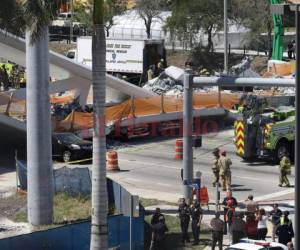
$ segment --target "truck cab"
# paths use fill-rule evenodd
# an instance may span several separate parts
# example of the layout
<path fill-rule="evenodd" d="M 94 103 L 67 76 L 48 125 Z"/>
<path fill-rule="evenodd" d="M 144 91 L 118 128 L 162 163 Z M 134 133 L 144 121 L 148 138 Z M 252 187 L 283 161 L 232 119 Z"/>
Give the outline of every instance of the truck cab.
<path fill-rule="evenodd" d="M 236 153 L 245 160 L 252 160 L 256 158 L 267 158 L 271 159 L 275 162 L 278 163 L 284 152 L 289 152 L 293 159 L 294 153 L 295 129 L 295 108 L 291 106 L 282 106 L 275 108 L 266 107 L 259 110 L 252 110 L 256 108 L 251 107 L 243 111 L 238 119 L 234 123 Z"/>

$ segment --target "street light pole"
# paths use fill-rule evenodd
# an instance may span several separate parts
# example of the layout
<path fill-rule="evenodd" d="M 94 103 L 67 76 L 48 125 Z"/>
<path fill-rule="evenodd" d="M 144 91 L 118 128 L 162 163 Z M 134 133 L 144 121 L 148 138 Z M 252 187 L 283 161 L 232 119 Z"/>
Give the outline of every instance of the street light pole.
<path fill-rule="evenodd" d="M 74 13 L 73 4 L 73 0 L 70 0 L 70 10 L 71 14 L 70 25 L 70 44 L 72 43 L 73 37 L 73 11 Z"/>
<path fill-rule="evenodd" d="M 228 74 L 228 0 L 224 0 L 224 74 Z"/>
<path fill-rule="evenodd" d="M 298 154 L 300 147 L 299 143 L 300 137 L 300 120 L 299 122 L 300 116 L 300 73 L 300 31 L 299 33 L 300 25 L 299 6 L 297 3 L 296 8 L 295 16 L 296 24 L 296 85 L 295 83 L 296 89 L 296 123 L 295 146 L 295 249 L 300 249 L 300 237 L 299 224 L 300 220 L 299 215 L 299 207 L 300 199 L 299 195 L 300 189 L 300 182 L 299 184 L 300 176 L 300 159 Z"/>
<path fill-rule="evenodd" d="M 186 69 L 184 75 L 184 97 L 183 120 L 183 191 L 184 197 L 186 201 L 191 199 L 192 192 L 190 185 L 193 179 L 193 149 L 192 145 L 193 113 L 193 78 L 191 69 Z"/>

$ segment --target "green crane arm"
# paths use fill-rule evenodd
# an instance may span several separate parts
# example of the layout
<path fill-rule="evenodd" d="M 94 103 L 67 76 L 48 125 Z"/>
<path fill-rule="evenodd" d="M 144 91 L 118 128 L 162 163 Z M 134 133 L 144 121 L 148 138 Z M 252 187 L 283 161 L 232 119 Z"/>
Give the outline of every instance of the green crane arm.
<path fill-rule="evenodd" d="M 274 36 L 273 34 L 273 42 L 272 59 L 278 60 L 282 60 L 283 54 L 283 41 L 284 31 L 283 20 L 282 15 L 276 14 L 272 14 L 273 24 L 274 28 L 273 29 Z M 283 2 L 282 0 L 270 0 L 270 3 L 273 4 L 279 4 Z"/>

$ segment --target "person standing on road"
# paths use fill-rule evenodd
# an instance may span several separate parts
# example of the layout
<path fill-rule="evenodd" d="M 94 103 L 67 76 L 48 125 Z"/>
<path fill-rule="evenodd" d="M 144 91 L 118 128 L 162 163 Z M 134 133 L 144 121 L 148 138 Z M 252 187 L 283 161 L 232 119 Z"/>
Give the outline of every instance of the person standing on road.
<path fill-rule="evenodd" d="M 153 228 L 152 237 L 150 248 L 150 250 L 165 250 L 167 249 L 165 243 L 166 233 L 168 230 L 168 228 L 165 223 L 165 218 L 162 216 L 161 215 L 158 219 L 158 223 L 155 224 L 151 227 Z"/>
<path fill-rule="evenodd" d="M 194 200 L 191 207 L 190 212 L 192 220 L 192 229 L 194 240 L 193 245 L 198 245 L 199 243 L 199 241 L 200 227 L 203 216 L 203 212 L 201 208 L 199 202 L 198 204 L 197 200 Z"/>
<path fill-rule="evenodd" d="M 220 214 L 218 211 L 215 215 L 215 219 L 214 217 L 211 221 L 210 224 L 212 228 L 212 250 L 215 250 L 216 245 L 218 242 L 219 250 L 221 250 L 223 249 L 223 238 L 224 220 L 223 222 L 220 218 Z"/>
<path fill-rule="evenodd" d="M 276 234 L 277 227 L 278 227 L 280 223 L 280 219 L 282 215 L 282 211 L 278 208 L 278 204 L 274 204 L 273 209 L 270 213 L 271 218 L 272 230 L 272 240 L 274 243 Z"/>
<path fill-rule="evenodd" d="M 290 185 L 289 181 L 287 177 L 287 175 L 291 174 L 291 163 L 287 152 L 284 152 L 282 155 L 280 163 L 280 171 L 279 186 L 282 187 L 287 186 L 285 187 L 290 187 Z"/>
<path fill-rule="evenodd" d="M 292 222 L 288 217 L 289 216 L 289 212 L 284 210 L 283 215 L 280 219 L 280 223 L 276 231 L 276 233 L 278 236 L 278 242 L 282 244 L 287 245 L 290 241 L 291 243 L 293 236 L 294 238 L 294 232 Z"/>
<path fill-rule="evenodd" d="M 219 173 L 220 169 L 219 164 L 220 152 L 219 148 L 215 148 L 213 151 L 213 154 L 215 158 L 213 164 L 212 169 L 214 176 L 213 182 L 212 183 L 213 187 L 216 187 L 214 186 L 219 185 Z"/>
<path fill-rule="evenodd" d="M 185 244 L 185 242 L 190 242 L 190 239 L 188 233 L 188 229 L 190 218 L 190 211 L 189 207 L 185 201 L 184 197 L 183 199 L 182 197 L 181 202 L 179 205 L 178 211 L 179 215 L 180 223 L 182 234 L 182 243 Z"/>
<path fill-rule="evenodd" d="M 259 208 L 258 214 L 256 218 L 256 219 L 258 222 L 258 240 L 265 240 L 268 231 L 267 226 L 268 216 L 266 216 L 266 213 L 264 209 L 262 207 L 260 210 Z"/>
<path fill-rule="evenodd" d="M 233 205 L 232 206 L 233 208 L 237 207 L 238 204 L 236 199 L 232 196 L 232 192 L 231 191 L 227 191 L 226 196 L 223 201 L 222 204 L 224 207 L 224 222 L 225 220 L 224 229 L 224 234 L 228 233 L 227 232 L 227 226 L 226 215 L 229 207 L 229 203 Z"/>
<path fill-rule="evenodd" d="M 231 188 L 231 172 L 230 167 L 232 164 L 232 163 L 231 159 L 226 156 L 226 152 L 224 149 L 221 153 L 221 155 L 219 161 L 220 173 L 219 171 L 220 176 L 222 179 L 222 189 L 223 191 L 230 190 Z"/>
<path fill-rule="evenodd" d="M 255 215 L 251 213 L 247 215 L 246 219 L 246 223 L 245 228 L 246 226 L 246 235 L 249 239 L 253 239 L 255 240 L 257 239 L 257 235 L 258 231 L 257 226 L 258 222 L 256 221 L 255 216 Z"/>
<path fill-rule="evenodd" d="M 232 226 L 234 222 L 236 219 L 235 207 L 233 205 L 233 201 L 231 200 L 230 199 L 227 203 L 227 208 L 228 206 L 227 212 L 225 216 L 225 222 L 227 223 L 228 229 L 227 229 L 229 241 L 230 242 L 233 244 L 233 233 Z"/>
<path fill-rule="evenodd" d="M 244 214 L 242 213 L 236 213 L 235 219 L 232 223 L 232 242 L 233 244 L 238 243 L 244 236 L 245 238 L 246 232 L 246 222 L 242 219 L 244 218 Z"/>
<path fill-rule="evenodd" d="M 247 212 L 247 214 L 251 214 L 250 213 L 254 215 L 258 210 L 258 206 L 257 201 L 256 203 L 253 199 L 253 195 L 249 195 L 247 199 L 248 200 L 245 200 L 244 204 L 245 204 Z"/>

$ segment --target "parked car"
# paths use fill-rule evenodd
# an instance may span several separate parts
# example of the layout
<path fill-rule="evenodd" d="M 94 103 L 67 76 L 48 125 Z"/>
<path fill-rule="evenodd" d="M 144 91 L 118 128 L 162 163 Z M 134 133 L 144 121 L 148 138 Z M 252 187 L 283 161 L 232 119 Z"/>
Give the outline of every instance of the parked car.
<path fill-rule="evenodd" d="M 285 245 L 275 242 L 271 242 L 254 240 L 242 239 L 240 243 L 234 244 L 226 248 L 225 250 L 288 250 L 288 249 Z"/>
<path fill-rule="evenodd" d="M 92 157 L 92 142 L 90 141 L 84 140 L 72 133 L 54 133 L 52 137 L 52 150 L 53 158 L 59 159 L 65 162 L 68 162 L 81 159 L 90 158 Z"/>

